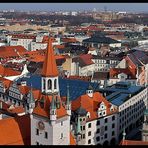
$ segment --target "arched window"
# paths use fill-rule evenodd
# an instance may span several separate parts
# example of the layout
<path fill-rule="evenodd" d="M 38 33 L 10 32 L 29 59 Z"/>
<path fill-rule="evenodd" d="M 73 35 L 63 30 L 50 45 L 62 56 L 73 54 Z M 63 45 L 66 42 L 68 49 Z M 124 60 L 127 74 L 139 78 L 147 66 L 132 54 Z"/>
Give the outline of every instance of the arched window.
<path fill-rule="evenodd" d="M 49 78 L 48 83 L 48 89 L 51 89 L 52 87 L 52 82 Z"/>
<path fill-rule="evenodd" d="M 57 89 L 57 79 L 55 79 L 54 82 L 54 89 Z"/>
<path fill-rule="evenodd" d="M 46 82 L 44 78 L 43 81 L 43 88 L 45 91 Z"/>

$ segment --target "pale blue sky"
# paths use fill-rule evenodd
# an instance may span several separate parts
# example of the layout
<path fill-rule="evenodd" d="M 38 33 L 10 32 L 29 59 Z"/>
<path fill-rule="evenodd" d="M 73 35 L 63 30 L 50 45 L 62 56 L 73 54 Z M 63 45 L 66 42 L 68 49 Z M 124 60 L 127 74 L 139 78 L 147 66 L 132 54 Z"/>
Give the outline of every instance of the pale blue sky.
<path fill-rule="evenodd" d="M 93 10 L 91 9 L 96 8 L 98 10 L 104 10 L 105 5 L 107 8 L 107 10 L 122 11 L 137 12 L 146 11 L 147 13 L 148 7 L 148 3 L 0 3 L 0 10 L 6 10 L 10 9 L 21 10 L 42 10 L 49 11 L 70 10 Z"/>

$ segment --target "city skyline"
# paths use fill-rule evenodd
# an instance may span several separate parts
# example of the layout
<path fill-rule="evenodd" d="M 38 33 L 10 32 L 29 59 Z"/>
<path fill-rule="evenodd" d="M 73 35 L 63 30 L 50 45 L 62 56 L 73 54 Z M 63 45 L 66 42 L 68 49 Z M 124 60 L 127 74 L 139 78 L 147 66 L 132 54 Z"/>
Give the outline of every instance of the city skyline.
<path fill-rule="evenodd" d="M 146 3 L 88 3 L 90 4 L 86 3 L 1 3 L 0 6 L 0 10 L 10 10 L 10 9 L 26 11 L 35 11 L 33 10 L 40 11 L 72 11 L 89 10 L 93 10 L 94 8 L 98 11 L 102 11 L 106 9 L 109 11 L 118 11 L 135 12 L 147 12 L 147 10 L 148 4 Z"/>

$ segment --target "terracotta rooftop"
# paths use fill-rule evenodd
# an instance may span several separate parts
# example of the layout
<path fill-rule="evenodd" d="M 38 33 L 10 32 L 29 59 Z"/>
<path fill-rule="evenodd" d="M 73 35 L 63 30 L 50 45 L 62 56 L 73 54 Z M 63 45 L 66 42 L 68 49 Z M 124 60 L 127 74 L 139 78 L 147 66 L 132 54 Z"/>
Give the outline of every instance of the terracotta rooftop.
<path fill-rule="evenodd" d="M 45 60 L 43 66 L 42 72 L 42 76 L 49 77 L 49 76 L 53 77 L 54 76 L 58 76 L 58 71 L 56 63 L 53 49 L 52 44 L 52 40 L 54 39 L 50 38 L 48 44 L 47 52 L 46 55 Z"/>
<path fill-rule="evenodd" d="M 33 113 L 35 114 L 49 118 L 50 118 L 50 113 L 49 115 L 50 111 L 50 105 L 52 100 L 52 96 L 50 95 L 51 96 L 40 94 L 40 98 L 38 99 L 36 107 L 34 109 Z M 55 98 L 57 97 L 60 103 L 60 107 L 61 108 L 57 109 L 56 108 L 57 118 L 65 117 L 63 116 L 67 115 L 67 113 L 65 109 L 62 104 L 61 100 L 59 96 L 54 95 L 54 99 Z M 44 103 L 43 107 L 41 106 L 40 101 L 43 101 Z"/>
<path fill-rule="evenodd" d="M 97 108 L 98 109 L 101 102 L 105 102 L 103 103 L 106 105 L 107 109 L 107 115 L 115 113 L 117 110 L 115 109 L 112 113 L 110 110 L 111 105 L 110 102 L 107 101 L 99 92 L 95 92 L 94 94 L 93 92 L 93 96 L 91 99 L 87 94 L 80 96 L 80 97 L 73 101 L 72 102 L 72 111 L 76 111 L 77 109 L 81 107 L 85 109 L 88 112 L 90 112 L 90 118 L 87 120 L 93 120 L 98 118 L 97 112 Z"/>
<path fill-rule="evenodd" d="M 143 141 L 129 140 L 122 140 L 120 144 L 121 145 L 148 145 L 148 141 Z"/>
<path fill-rule="evenodd" d="M 0 120 L 0 130 L 1 128 L 0 137 L 0 145 L 30 145 L 30 119 L 28 115 L 23 115 L 25 116 L 18 117 L 12 118 L 14 117 L 3 119 L 4 120 Z"/>

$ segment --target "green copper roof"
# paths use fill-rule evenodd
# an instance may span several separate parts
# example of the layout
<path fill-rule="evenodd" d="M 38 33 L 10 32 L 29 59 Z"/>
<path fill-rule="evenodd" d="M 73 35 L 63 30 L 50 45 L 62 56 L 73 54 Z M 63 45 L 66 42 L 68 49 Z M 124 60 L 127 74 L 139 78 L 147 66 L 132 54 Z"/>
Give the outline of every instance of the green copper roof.
<path fill-rule="evenodd" d="M 144 113 L 144 115 L 148 115 L 148 109 L 146 109 Z"/>

